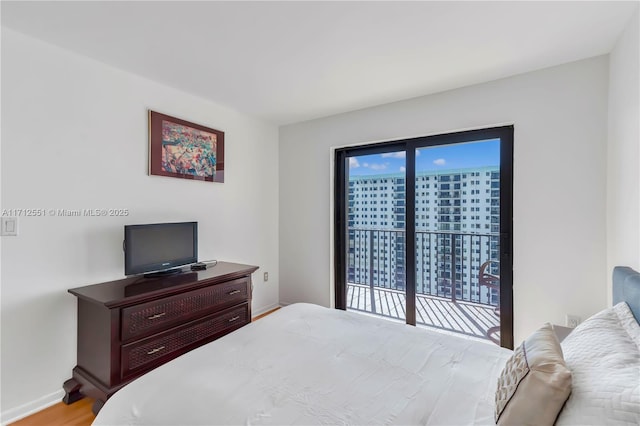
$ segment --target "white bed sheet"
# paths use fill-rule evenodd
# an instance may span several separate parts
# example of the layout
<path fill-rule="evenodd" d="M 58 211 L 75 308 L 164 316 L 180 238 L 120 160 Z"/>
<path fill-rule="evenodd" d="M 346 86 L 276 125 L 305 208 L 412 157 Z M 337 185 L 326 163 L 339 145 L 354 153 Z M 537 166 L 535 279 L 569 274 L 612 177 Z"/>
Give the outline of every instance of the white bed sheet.
<path fill-rule="evenodd" d="M 352 313 L 306 304 L 291 305 L 209 344 L 188 353 L 132 382 L 109 399 L 94 421 L 93 425 L 206 425 L 223 424 L 268 425 L 351 424 L 355 425 L 400 424 L 456 425 L 471 424 L 493 424 L 494 397 L 497 377 L 512 352 L 494 345 Z"/>

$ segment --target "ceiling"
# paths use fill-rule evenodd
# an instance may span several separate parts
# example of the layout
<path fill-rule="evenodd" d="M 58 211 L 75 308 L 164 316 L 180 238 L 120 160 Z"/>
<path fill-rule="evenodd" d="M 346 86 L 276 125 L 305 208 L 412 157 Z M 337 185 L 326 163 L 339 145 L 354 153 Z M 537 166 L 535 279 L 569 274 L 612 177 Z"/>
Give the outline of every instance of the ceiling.
<path fill-rule="evenodd" d="M 624 2 L 431 2 L 425 1 L 395 2 L 266 2 L 181 2 L 177 1 L 103 2 L 1 2 L 1 25 L 45 41 L 279 125 L 293 123 L 480 83 L 610 52 L 638 4 L 637 0 Z"/>

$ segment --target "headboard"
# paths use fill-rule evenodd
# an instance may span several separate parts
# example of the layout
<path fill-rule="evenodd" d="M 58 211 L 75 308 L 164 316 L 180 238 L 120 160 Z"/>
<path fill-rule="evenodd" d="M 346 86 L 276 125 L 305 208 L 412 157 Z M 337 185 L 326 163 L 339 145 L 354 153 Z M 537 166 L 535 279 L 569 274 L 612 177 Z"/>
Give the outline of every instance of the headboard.
<path fill-rule="evenodd" d="M 616 266 L 613 271 L 613 305 L 614 305 L 624 300 L 628 304 L 637 321 L 640 323 L 640 273 L 639 273 L 628 267 Z"/>

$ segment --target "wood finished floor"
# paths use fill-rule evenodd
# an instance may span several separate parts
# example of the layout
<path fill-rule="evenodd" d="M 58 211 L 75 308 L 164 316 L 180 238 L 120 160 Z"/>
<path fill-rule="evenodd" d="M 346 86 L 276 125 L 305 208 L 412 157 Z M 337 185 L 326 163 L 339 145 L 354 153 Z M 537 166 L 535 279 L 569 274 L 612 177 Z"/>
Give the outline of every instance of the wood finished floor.
<path fill-rule="evenodd" d="M 10 424 L 10 426 L 90 426 L 95 418 L 91 410 L 94 400 L 90 398 L 85 398 L 70 405 L 67 405 L 61 402 L 18 421 Z M 279 307 L 255 317 L 252 321 L 256 321 L 279 309 Z"/>
<path fill-rule="evenodd" d="M 12 426 L 90 426 L 95 418 L 91 410 L 92 405 L 94 400 L 89 398 L 85 398 L 70 405 L 67 405 L 61 402 L 9 425 Z"/>

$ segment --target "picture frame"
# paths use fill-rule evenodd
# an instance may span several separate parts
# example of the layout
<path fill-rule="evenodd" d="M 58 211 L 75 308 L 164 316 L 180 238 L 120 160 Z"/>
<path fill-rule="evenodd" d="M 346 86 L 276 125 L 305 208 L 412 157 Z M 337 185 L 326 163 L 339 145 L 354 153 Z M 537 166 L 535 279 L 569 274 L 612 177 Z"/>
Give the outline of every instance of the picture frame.
<path fill-rule="evenodd" d="M 224 183 L 224 132 L 201 125 L 150 110 L 148 110 L 149 132 L 149 175 L 155 175 L 212 182 Z"/>

